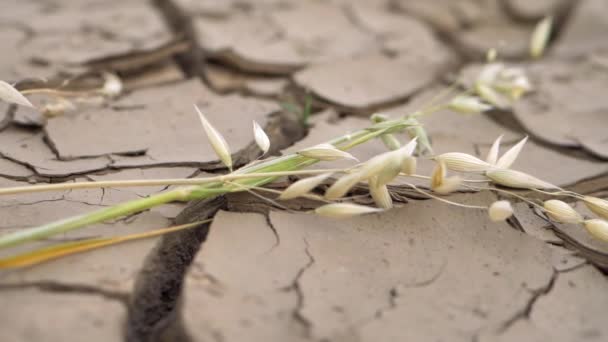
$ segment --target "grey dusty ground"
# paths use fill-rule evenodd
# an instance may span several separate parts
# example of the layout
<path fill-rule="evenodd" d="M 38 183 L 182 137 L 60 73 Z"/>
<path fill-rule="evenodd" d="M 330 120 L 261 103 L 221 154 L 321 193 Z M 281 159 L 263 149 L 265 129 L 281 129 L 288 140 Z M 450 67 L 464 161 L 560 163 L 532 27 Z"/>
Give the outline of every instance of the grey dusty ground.
<path fill-rule="evenodd" d="M 274 153 L 293 151 L 369 125 L 368 115 L 378 109 L 394 117 L 413 112 L 446 87 L 456 74 L 471 74 L 478 70 L 488 48 L 498 48 L 500 58 L 527 69 L 535 89 L 511 110 L 466 117 L 443 111 L 423 119 L 437 153 L 458 151 L 484 156 L 495 138 L 502 133 L 507 147 L 528 134 L 531 139 L 517 161 L 516 168 L 580 193 L 608 197 L 608 3 L 604 0 L 422 0 L 262 0 L 2 0 L 0 7 L 0 79 L 16 82 L 25 90 L 42 77 L 58 83 L 70 78 L 72 90 L 100 83 L 94 72 L 111 71 L 122 77 L 127 92 L 114 100 L 79 103 L 76 109 L 54 118 L 31 109 L 0 105 L 0 187 L 89 180 L 201 177 L 224 170 L 206 141 L 191 104 L 196 103 L 227 139 L 240 166 L 259 155 L 252 141 L 251 120 L 261 123 L 271 137 Z M 214 216 L 212 224 L 182 233 L 120 245 L 27 268 L 0 272 L 0 341 L 375 341 L 608 341 L 608 244 L 593 240 L 579 226 L 551 224 L 524 203 L 515 204 L 516 214 L 508 223 L 491 223 L 484 211 L 456 208 L 434 201 L 422 201 L 396 181 L 390 188 L 399 207 L 386 213 L 341 221 L 324 219 L 302 213 L 312 205 L 304 201 L 286 202 L 292 211 L 281 211 L 248 194 L 229 195 L 208 203 L 174 204 L 38 242 L 34 246 L 89 237 L 116 236 Z M 163 191 L 164 186 L 35 194 L 0 197 L 0 234 L 6 233 Z M 536 22 L 547 14 L 554 14 L 557 30 L 546 57 L 534 63 L 527 58 L 528 40 Z M 282 111 L 281 103 L 302 99 L 309 92 L 315 107 L 308 132 L 292 114 Z M 379 141 L 357 147 L 352 153 L 363 160 L 386 150 Z M 486 203 L 497 198 L 491 194 L 454 194 L 451 199 L 467 203 Z M 30 97 L 39 106 L 47 102 L 48 96 Z M 421 162 L 420 173 L 429 173 L 433 165 Z M 0 252 L 0 257 L 17 252 L 20 248 Z"/>

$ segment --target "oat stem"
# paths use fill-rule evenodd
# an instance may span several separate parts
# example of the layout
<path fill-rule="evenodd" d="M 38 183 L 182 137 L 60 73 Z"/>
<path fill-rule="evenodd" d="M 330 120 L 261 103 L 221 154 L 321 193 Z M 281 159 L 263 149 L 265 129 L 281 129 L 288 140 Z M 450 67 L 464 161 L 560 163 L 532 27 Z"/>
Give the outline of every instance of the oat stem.
<path fill-rule="evenodd" d="M 82 215 L 61 220 L 33 228 L 23 230 L 0 236 L 0 249 L 16 246 L 27 242 L 46 238 L 50 236 L 78 229 L 93 224 L 137 213 L 169 202 L 212 198 L 230 192 L 243 191 L 243 186 L 255 187 L 265 185 L 279 178 L 278 171 L 283 175 L 291 174 L 296 170 L 315 164 L 318 160 L 294 153 L 289 155 L 244 167 L 229 174 L 231 176 L 242 175 L 233 179 L 235 184 L 227 184 L 221 180 L 199 185 L 180 188 L 153 195 L 149 197 L 127 202 Z M 393 120 L 391 124 L 378 128 L 372 127 L 339 137 L 328 142 L 340 149 L 345 150 L 366 142 L 390 130 L 397 130 L 409 127 L 412 122 L 407 119 Z M 250 174 L 257 174 L 253 178 Z"/>
<path fill-rule="evenodd" d="M 144 180 L 124 180 L 102 181 L 80 182 L 52 184 L 44 184 L 0 189 L 0 195 L 8 195 L 39 192 L 68 190 L 98 188 L 113 188 L 130 187 L 153 186 L 186 185 L 200 185 L 208 183 L 230 181 L 239 179 L 243 179 L 265 177 L 275 177 L 295 175 L 310 175 L 331 172 L 336 173 L 343 172 L 347 172 L 348 169 L 314 169 L 312 170 L 299 170 L 279 172 L 254 173 L 248 174 L 231 174 L 213 177 L 199 178 L 156 179 Z"/>

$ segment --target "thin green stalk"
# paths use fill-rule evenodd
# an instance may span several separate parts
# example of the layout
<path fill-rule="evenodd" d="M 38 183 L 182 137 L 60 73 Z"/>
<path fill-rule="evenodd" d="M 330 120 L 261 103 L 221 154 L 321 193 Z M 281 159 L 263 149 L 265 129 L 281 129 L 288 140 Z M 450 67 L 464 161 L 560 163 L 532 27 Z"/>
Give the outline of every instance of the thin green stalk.
<path fill-rule="evenodd" d="M 128 202 L 82 215 L 77 216 L 9 234 L 0 237 L 0 249 L 16 246 L 27 242 L 46 238 L 61 233 L 70 231 L 94 224 L 136 213 L 160 205 L 176 201 L 187 201 L 197 199 L 206 199 L 230 192 L 243 191 L 242 185 L 253 187 L 262 186 L 281 177 L 273 175 L 253 178 L 249 177 L 235 180 L 230 184 L 220 181 L 163 192 L 149 197 Z M 231 175 L 293 171 L 315 164 L 319 160 L 302 156 L 296 153 L 241 168 L 231 173 Z M 363 129 L 355 133 L 339 137 L 329 142 L 338 148 L 346 150 L 370 140 L 390 130 L 407 127 L 409 123 L 408 119 L 396 120 L 391 127 Z"/>

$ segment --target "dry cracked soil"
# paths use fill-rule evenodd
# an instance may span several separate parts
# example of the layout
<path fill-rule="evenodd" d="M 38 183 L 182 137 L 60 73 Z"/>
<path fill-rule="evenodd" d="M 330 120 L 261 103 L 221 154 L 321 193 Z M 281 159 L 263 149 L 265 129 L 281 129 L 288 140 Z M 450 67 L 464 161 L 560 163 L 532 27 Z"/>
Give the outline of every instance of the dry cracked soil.
<path fill-rule="evenodd" d="M 604 0 L 325 0 L 2 0 L 0 7 L 0 79 L 16 83 L 20 90 L 36 88 L 42 80 L 69 92 L 99 87 L 101 71 L 120 76 L 125 91 L 114 99 L 82 98 L 64 114 L 0 104 L 0 187 L 79 181 L 202 177 L 225 171 L 205 138 L 192 107 L 196 103 L 229 141 L 236 164 L 243 165 L 259 157 L 250 130 L 254 119 L 269 132 L 273 154 L 291 152 L 370 125 L 367 115 L 379 110 L 392 117 L 412 113 L 448 87 L 454 76 L 475 73 L 489 48 L 497 48 L 501 59 L 526 69 L 535 89 L 511 109 L 470 117 L 442 111 L 421 119 L 437 153 L 457 151 L 484 157 L 497 135 L 504 134 L 505 147 L 528 135 L 531 139 L 517 161 L 516 168 L 578 193 L 608 198 L 608 181 L 608 2 Z M 608 341 L 608 243 L 594 240 L 579 226 L 553 223 L 523 202 L 515 204 L 514 218 L 502 223 L 491 222 L 484 210 L 459 208 L 424 199 L 397 181 L 389 187 L 398 207 L 381 214 L 336 221 L 305 213 L 316 204 L 302 200 L 286 201 L 286 211 L 246 192 L 187 204 L 172 204 L 58 236 L 22 248 L 0 251 L 0 258 L 29 248 L 93 237 L 117 236 L 211 218 L 212 222 L 187 231 L 92 251 L 25 268 L 0 271 L 0 341 L 268 341 Z M 62 191 L 0 197 L 0 235 L 164 191 L 166 186 Z M 527 57 L 528 41 L 535 24 L 549 13 L 554 16 L 556 28 L 545 57 L 533 62 Z M 307 128 L 284 103 L 301 102 L 311 98 L 313 111 Z M 495 193 L 455 193 L 449 199 L 473 205 L 497 200 Z M 363 161 L 386 150 L 378 140 L 355 148 L 353 154 Z M 42 94 L 29 97 L 40 108 L 48 108 L 49 96 Z M 420 173 L 429 173 L 433 165 L 421 160 Z M 367 196 L 358 196 L 358 202 L 371 203 Z M 572 203 L 590 217 L 581 203 Z M 335 167 L 336 163 L 321 163 L 319 167 Z"/>

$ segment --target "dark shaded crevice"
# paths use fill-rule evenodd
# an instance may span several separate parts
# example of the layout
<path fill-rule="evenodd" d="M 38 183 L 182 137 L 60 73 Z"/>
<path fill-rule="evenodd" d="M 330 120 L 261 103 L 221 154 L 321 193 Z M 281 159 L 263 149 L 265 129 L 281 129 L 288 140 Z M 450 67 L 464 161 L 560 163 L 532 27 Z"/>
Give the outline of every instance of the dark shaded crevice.
<path fill-rule="evenodd" d="M 304 330 L 304 336 L 308 339 L 312 339 L 312 324 L 302 313 L 303 308 L 304 306 L 305 296 L 300 284 L 300 281 L 305 272 L 311 268 L 314 264 L 315 260 L 309 249 L 309 245 L 307 240 L 303 238 L 305 244 L 305 248 L 304 250 L 308 258 L 308 262 L 299 270 L 294 279 L 292 283 L 287 289 L 288 291 L 292 291 L 295 293 L 297 301 L 296 300 L 296 305 L 292 312 L 292 316 L 295 322 L 297 322 Z"/>
<path fill-rule="evenodd" d="M 0 284 L 0 291 L 5 290 L 19 289 L 34 288 L 44 292 L 63 293 L 71 293 L 91 295 L 97 295 L 107 299 L 116 300 L 124 304 L 127 303 L 129 295 L 126 293 L 117 291 L 113 291 L 85 284 L 75 284 L 65 283 L 47 280 L 42 281 L 17 283 Z"/>
<path fill-rule="evenodd" d="M 152 5 L 160 12 L 168 26 L 176 36 L 189 43 L 189 50 L 175 55 L 175 60 L 185 74 L 189 77 L 198 77 L 207 83 L 203 71 L 203 62 L 205 57 L 203 51 L 198 45 L 198 40 L 192 17 L 185 12 L 180 7 L 175 1 L 167 0 L 149 0 Z"/>
<path fill-rule="evenodd" d="M 142 271 L 138 274 L 131 299 L 129 303 L 129 312 L 126 331 L 126 340 L 135 342 L 146 341 L 190 341 L 189 337 L 182 323 L 179 309 L 183 282 L 187 271 L 195 256 L 206 238 L 211 223 L 206 223 L 178 233 L 163 236 L 157 245 L 149 254 L 144 263 Z M 214 216 L 216 212 L 225 206 L 225 198 L 221 196 L 210 200 L 201 200 L 192 202 L 176 219 L 176 224 L 184 224 L 204 220 Z"/>

